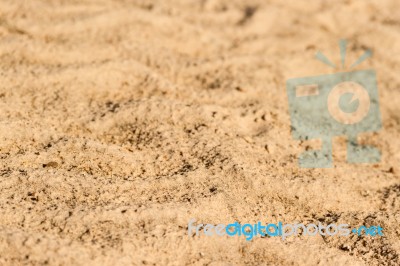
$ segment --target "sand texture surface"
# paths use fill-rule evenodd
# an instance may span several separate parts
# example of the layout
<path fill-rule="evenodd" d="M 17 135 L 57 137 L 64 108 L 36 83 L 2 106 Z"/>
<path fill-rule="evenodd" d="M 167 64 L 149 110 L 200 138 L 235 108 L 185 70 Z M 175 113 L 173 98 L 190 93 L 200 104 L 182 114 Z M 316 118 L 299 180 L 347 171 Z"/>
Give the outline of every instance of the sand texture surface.
<path fill-rule="evenodd" d="M 0 265 L 400 265 L 400 2 L 396 0 L 364 1 L 306 1 L 170 0 L 166 1 L 106 0 L 0 0 Z M 356 69 L 374 68 L 377 72 L 383 127 L 378 133 L 361 135 L 361 140 L 376 146 L 382 151 L 382 161 L 376 164 L 347 164 L 345 138 L 334 139 L 334 169 L 301 169 L 296 158 L 304 149 L 317 143 L 299 142 L 291 137 L 286 84 L 288 78 L 328 74 L 337 72 L 314 59 L 314 55 L 320 49 L 335 63 L 340 63 L 338 41 L 341 37 L 348 40 L 348 63 L 353 62 L 369 48 L 375 55 Z M 314 237 L 294 236 L 282 241 L 279 237 L 257 238 L 247 242 L 243 237 L 189 237 L 187 233 L 188 220 L 195 218 L 197 223 L 264 222 L 345 223 L 355 225 L 382 225 L 385 237 Z"/>

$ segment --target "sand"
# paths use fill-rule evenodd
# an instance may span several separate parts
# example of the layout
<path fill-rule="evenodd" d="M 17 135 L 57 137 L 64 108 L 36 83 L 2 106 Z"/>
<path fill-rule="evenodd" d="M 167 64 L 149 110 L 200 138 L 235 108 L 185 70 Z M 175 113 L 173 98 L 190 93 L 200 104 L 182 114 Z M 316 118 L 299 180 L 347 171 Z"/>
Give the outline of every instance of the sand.
<path fill-rule="evenodd" d="M 55 0 L 1 0 L 0 8 L 0 265 L 340 265 L 400 265 L 400 241 L 400 134 L 400 3 L 395 0 L 367 1 L 299 1 L 173 0 L 169 1 Z M 342 37 L 348 40 L 348 63 L 353 62 L 369 48 L 375 55 L 356 69 L 374 68 L 377 72 L 383 127 L 379 132 L 360 136 L 364 141 L 377 146 L 382 151 L 382 161 L 376 164 L 347 164 L 346 159 L 345 138 L 334 139 L 334 169 L 301 169 L 296 158 L 311 143 L 295 141 L 291 135 L 285 80 L 292 78 L 333 73 L 337 71 L 314 59 L 318 49 L 336 63 L 340 62 L 338 42 Z M 283 241 L 279 237 L 259 238 L 247 241 L 242 237 L 188 236 L 187 227 L 191 217 L 198 223 L 264 222 L 345 223 L 353 225 L 381 225 L 384 229 L 385 237 L 316 237 L 292 236 Z"/>

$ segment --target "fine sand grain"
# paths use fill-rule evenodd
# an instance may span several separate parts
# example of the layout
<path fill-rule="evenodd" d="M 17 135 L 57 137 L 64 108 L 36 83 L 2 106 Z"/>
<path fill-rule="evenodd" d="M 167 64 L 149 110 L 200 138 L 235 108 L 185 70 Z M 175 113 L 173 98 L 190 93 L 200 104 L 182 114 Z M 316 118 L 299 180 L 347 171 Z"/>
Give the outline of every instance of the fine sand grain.
<path fill-rule="evenodd" d="M 336 1 L 170 0 L 166 1 L 90 0 L 0 0 L 0 265 L 353 265 L 400 265 L 400 2 L 396 0 L 365 1 L 343 0 Z M 375 54 L 356 69 L 374 68 L 377 72 L 383 127 L 379 132 L 360 136 L 363 141 L 377 146 L 383 152 L 380 164 L 360 165 L 346 163 L 345 138 L 334 139 L 334 169 L 300 169 L 296 157 L 307 145 L 316 146 L 318 142 L 302 143 L 292 139 L 285 83 L 288 78 L 326 74 L 336 72 L 313 58 L 318 49 L 336 63 L 340 62 L 338 42 L 342 37 L 348 40 L 348 63 L 353 62 L 368 48 Z M 385 237 L 323 237 L 255 238 L 251 241 L 236 237 L 188 237 L 187 225 L 191 217 L 202 223 L 258 222 L 346 223 L 354 226 L 379 225 L 384 228 Z"/>

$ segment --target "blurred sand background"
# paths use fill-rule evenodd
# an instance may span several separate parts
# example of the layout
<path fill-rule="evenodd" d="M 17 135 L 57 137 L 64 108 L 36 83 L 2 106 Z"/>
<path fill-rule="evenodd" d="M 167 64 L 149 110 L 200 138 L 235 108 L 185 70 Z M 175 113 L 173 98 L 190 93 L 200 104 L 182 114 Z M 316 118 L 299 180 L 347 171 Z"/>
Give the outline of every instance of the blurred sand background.
<path fill-rule="evenodd" d="M 57 0 L 0 0 L 0 265 L 343 265 L 400 265 L 400 94 L 400 2 L 396 0 L 366 1 L 304 1 L 171 0 L 167 1 Z M 338 42 L 342 37 L 348 40 L 348 65 L 369 48 L 375 55 L 356 69 L 375 68 L 377 72 L 383 125 L 381 132 L 362 136 L 363 140 L 380 148 L 383 155 L 381 163 L 372 165 L 353 165 L 346 162 L 345 139 L 339 138 L 334 141 L 335 168 L 331 169 L 299 169 L 296 156 L 308 146 L 319 143 L 301 143 L 291 138 L 285 83 L 288 78 L 326 74 L 336 72 L 313 58 L 318 49 L 336 63 L 340 62 Z M 187 237 L 187 222 L 196 217 L 197 223 L 264 222 L 347 223 L 354 226 L 382 225 L 386 237 L 291 237 L 284 241 L 279 238 L 255 238 L 247 243 L 243 237 Z"/>

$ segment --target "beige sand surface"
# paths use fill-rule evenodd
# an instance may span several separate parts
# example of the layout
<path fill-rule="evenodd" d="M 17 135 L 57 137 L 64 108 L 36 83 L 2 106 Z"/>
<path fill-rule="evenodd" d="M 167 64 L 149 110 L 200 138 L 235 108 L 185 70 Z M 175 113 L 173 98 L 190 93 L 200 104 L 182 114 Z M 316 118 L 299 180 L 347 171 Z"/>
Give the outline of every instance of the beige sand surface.
<path fill-rule="evenodd" d="M 0 0 L 0 265 L 361 265 L 400 265 L 400 2 L 396 0 L 364 1 L 304 1 L 171 0 L 165 1 L 93 0 Z M 363 136 L 364 140 L 379 147 L 383 154 L 381 164 L 355 165 L 346 163 L 345 139 L 334 140 L 334 169 L 299 169 L 296 157 L 309 143 L 300 143 L 291 137 L 285 79 L 336 72 L 313 58 L 316 51 L 321 50 L 336 63 L 341 62 L 337 42 L 342 37 L 349 41 L 348 62 L 353 61 L 367 49 L 374 50 L 374 56 L 356 69 L 375 68 L 378 76 L 383 127 L 379 133 Z M 193 217 L 199 223 L 264 222 L 345 223 L 353 225 L 382 225 L 386 237 L 291 237 L 284 241 L 279 238 L 254 238 L 251 242 L 235 237 L 187 237 L 187 223 Z"/>

